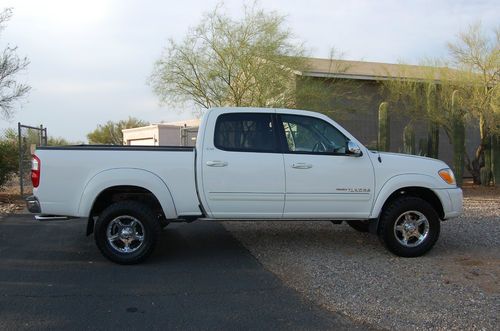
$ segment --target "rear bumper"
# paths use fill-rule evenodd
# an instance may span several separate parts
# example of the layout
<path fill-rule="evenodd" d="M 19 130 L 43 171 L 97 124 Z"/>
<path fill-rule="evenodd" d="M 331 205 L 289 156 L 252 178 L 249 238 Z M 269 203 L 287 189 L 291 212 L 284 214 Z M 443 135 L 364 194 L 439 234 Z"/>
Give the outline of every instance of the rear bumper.
<path fill-rule="evenodd" d="M 32 213 L 41 213 L 41 208 L 39 200 L 34 196 L 32 195 L 28 197 L 27 196 L 26 201 L 27 209 Z"/>
<path fill-rule="evenodd" d="M 447 219 L 457 217 L 462 213 L 463 207 L 463 194 L 461 189 L 457 187 L 457 188 L 434 190 L 440 199 L 443 207 L 444 215 L 443 219 Z"/>

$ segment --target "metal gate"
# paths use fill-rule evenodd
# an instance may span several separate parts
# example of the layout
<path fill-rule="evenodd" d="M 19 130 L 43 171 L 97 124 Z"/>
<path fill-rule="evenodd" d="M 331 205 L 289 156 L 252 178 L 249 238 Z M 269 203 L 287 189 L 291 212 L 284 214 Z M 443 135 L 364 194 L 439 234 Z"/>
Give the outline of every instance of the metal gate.
<path fill-rule="evenodd" d="M 180 136 L 181 146 L 195 146 L 196 144 L 196 140 L 198 131 L 198 127 L 182 127 L 180 130 Z"/>
<path fill-rule="evenodd" d="M 47 145 L 47 128 L 45 128 L 41 125 L 38 127 L 24 125 L 19 122 L 18 125 L 18 142 L 19 164 L 19 175 L 20 195 L 23 196 L 27 192 L 32 190 L 30 174 L 31 174 L 31 156 L 34 152 L 36 146 L 43 146 Z"/>

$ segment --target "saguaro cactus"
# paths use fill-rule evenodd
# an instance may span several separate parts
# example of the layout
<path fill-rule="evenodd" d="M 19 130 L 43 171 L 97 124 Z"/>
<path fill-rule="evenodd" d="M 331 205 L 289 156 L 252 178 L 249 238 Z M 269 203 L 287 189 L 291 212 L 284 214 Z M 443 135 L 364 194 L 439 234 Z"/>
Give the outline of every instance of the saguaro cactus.
<path fill-rule="evenodd" d="M 465 127 L 464 123 L 463 116 L 457 105 L 457 89 L 452 94 L 452 101 L 451 105 L 452 111 L 452 134 L 453 156 L 453 168 L 455 175 L 458 186 L 462 186 L 463 180 L 464 166 L 465 144 Z"/>
<path fill-rule="evenodd" d="M 378 149 L 381 151 L 390 151 L 390 122 L 389 113 L 388 102 L 382 102 L 379 107 L 378 120 L 379 120 L 378 125 Z"/>
<path fill-rule="evenodd" d="M 429 124 L 428 132 L 428 136 L 427 155 L 430 157 L 434 158 L 438 158 L 439 154 L 439 124 L 436 123 L 431 121 Z"/>
<path fill-rule="evenodd" d="M 427 143 L 428 141 L 427 152 L 427 156 L 434 158 L 438 158 L 439 150 L 439 124 L 435 120 L 438 110 L 438 101 L 437 88 L 436 84 L 431 84 L 427 90 L 427 110 L 429 118 L 428 134 Z"/>
<path fill-rule="evenodd" d="M 408 123 L 410 124 L 406 125 L 403 131 L 403 135 L 404 153 L 411 154 L 415 155 L 415 133 L 414 128 L 412 123 Z"/>

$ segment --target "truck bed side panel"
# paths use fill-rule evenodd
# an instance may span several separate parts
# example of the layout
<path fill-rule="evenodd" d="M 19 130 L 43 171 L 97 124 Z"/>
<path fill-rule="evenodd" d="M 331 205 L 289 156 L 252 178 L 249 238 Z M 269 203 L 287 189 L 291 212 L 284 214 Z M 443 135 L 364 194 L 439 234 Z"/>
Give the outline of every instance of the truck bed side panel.
<path fill-rule="evenodd" d="M 196 192 L 194 171 L 194 159 L 195 153 L 193 149 L 161 149 L 143 148 L 132 149 L 119 147 L 117 148 L 46 148 L 37 150 L 36 154 L 41 160 L 41 174 L 40 185 L 34 192 L 41 202 L 42 213 L 85 217 L 89 215 L 78 215 L 81 197 L 90 180 L 95 176 L 103 171 L 115 169 L 138 169 L 147 171 L 157 176 L 166 184 L 174 202 L 177 215 L 187 215 L 200 214 Z M 124 182 L 119 185 L 131 185 L 131 183 Z"/>

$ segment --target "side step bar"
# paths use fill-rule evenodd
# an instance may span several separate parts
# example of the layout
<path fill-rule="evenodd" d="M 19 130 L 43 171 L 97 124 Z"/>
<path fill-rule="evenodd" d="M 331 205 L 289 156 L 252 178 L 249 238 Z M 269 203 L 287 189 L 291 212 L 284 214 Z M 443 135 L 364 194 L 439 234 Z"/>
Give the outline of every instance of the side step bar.
<path fill-rule="evenodd" d="M 66 220 L 70 218 L 66 216 L 42 215 L 35 215 L 35 219 L 39 221 L 44 221 L 61 220 Z"/>

